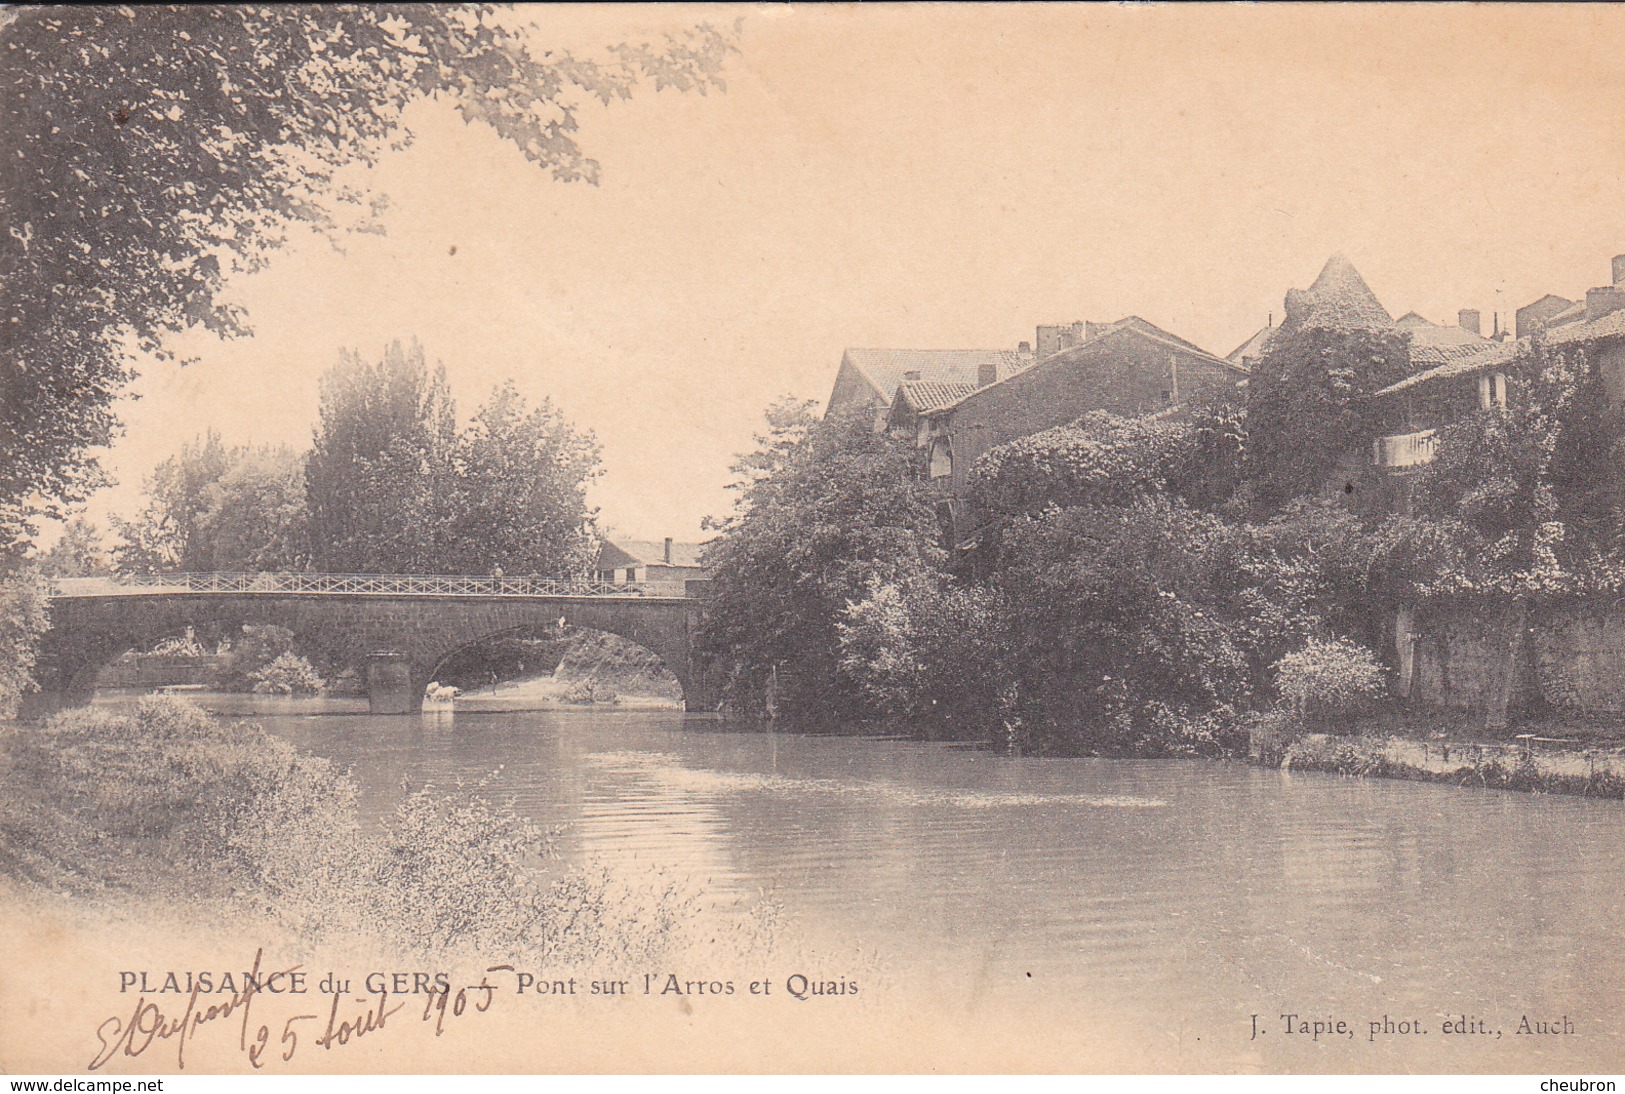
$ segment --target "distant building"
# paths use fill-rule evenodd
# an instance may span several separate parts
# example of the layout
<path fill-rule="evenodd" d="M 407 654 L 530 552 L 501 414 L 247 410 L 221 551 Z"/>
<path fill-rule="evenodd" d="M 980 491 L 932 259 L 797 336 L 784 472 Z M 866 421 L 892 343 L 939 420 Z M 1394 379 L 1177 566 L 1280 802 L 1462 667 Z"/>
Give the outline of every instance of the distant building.
<path fill-rule="evenodd" d="M 1250 371 L 1267 351 L 1277 331 L 1272 316 L 1270 321 L 1224 358 L 1232 364 Z"/>
<path fill-rule="evenodd" d="M 1578 302 L 1553 294 L 1548 294 L 1538 300 L 1518 309 L 1515 316 L 1515 336 L 1521 339 L 1549 326 L 1556 317 L 1569 313 Z"/>
<path fill-rule="evenodd" d="M 1097 409 L 1122 416 L 1183 412 L 1189 405 L 1234 389 L 1247 372 L 1140 318 L 1130 317 L 1110 324 L 1086 324 L 1085 339 L 1007 378 L 973 386 L 967 393 L 949 385 L 899 384 L 887 420 L 893 432 L 912 437 L 921 451 L 921 476 L 940 485 L 944 497 L 938 512 L 948 544 L 971 547 L 985 520 L 967 502 L 969 472 L 977 458 L 995 446 L 1072 422 Z"/>
<path fill-rule="evenodd" d="M 706 580 L 710 575 L 700 561 L 700 555 L 705 545 L 678 542 L 669 537 L 657 542 L 626 539 L 605 540 L 601 546 L 596 568 L 599 580 L 616 584 L 636 584 L 663 595 L 685 595 L 686 582 Z"/>
<path fill-rule="evenodd" d="M 826 409 L 826 416 L 857 412 L 871 413 L 876 430 L 882 428 L 898 387 L 905 382 L 974 385 L 1009 377 L 1034 363 L 1031 350 L 941 350 L 848 348 L 844 353 Z"/>
<path fill-rule="evenodd" d="M 1466 348 L 1375 394 L 1383 402 L 1395 433 L 1376 439 L 1372 458 L 1380 466 L 1403 469 L 1432 461 L 1436 430 L 1478 409 L 1506 408 L 1516 396 L 1511 390 L 1510 368 L 1518 355 L 1538 343 L 1555 348 L 1581 349 L 1602 377 L 1608 399 L 1625 403 L 1625 254 L 1612 259 L 1612 284 L 1587 291 L 1584 301 L 1572 302 L 1551 293 L 1516 312 L 1517 341 L 1462 343 Z"/>

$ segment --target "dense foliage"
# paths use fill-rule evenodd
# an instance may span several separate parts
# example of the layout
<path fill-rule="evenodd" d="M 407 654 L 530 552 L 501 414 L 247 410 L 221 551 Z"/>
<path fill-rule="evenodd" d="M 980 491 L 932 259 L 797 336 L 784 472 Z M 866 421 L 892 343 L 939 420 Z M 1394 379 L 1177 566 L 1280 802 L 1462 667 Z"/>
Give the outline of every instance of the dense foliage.
<path fill-rule="evenodd" d="M 863 599 L 849 604 L 838 627 L 843 678 L 877 711 L 891 717 L 940 723 L 966 736 L 976 736 L 1015 714 L 1017 695 L 1009 675 L 1012 641 L 1017 630 L 1007 600 L 996 587 L 957 584 L 936 573 L 921 573 L 897 581 L 872 585 Z"/>
<path fill-rule="evenodd" d="M 1038 512 L 1048 506 L 1124 505 L 1148 494 L 1164 491 L 1175 476 L 1190 429 L 1183 424 L 1143 418 L 1121 418 L 1099 410 L 1069 425 L 1050 429 L 995 447 L 978 459 L 972 470 L 969 496 L 971 503 L 987 513 L 1009 516 Z"/>
<path fill-rule="evenodd" d="M 110 441 L 116 430 L 113 401 L 130 377 L 134 350 L 164 355 L 165 334 L 197 323 L 226 336 L 244 332 L 247 320 L 219 292 L 231 273 L 261 266 L 298 223 L 326 232 L 373 227 L 376 197 L 345 186 L 340 173 L 410 139 L 399 123 L 407 105 L 434 95 L 490 129 L 560 180 L 596 180 L 598 169 L 575 138 L 580 101 L 625 99 L 638 84 L 703 91 L 715 86 L 734 39 L 705 25 L 656 45 L 626 43 L 593 60 L 547 47 L 518 19 L 491 5 L 45 6 L 10 11 L 0 23 L 0 129 L 11 137 L 0 167 L 0 280 L 0 389 L 0 551 L 18 551 L 38 513 L 56 514 L 102 481 L 89 451 Z"/>
<path fill-rule="evenodd" d="M 845 603 L 832 630 L 839 657 L 820 661 L 820 696 L 840 692 L 852 708 L 925 723 L 1019 747 L 1122 754 L 1220 750 L 1235 745 L 1239 712 L 1273 700 L 1276 664 L 1310 642 L 1340 636 L 1360 640 L 1374 630 L 1367 576 L 1376 542 L 1356 516 L 1335 503 L 1301 501 L 1260 522 L 1235 515 L 1246 430 L 1238 407 L 1204 407 L 1186 423 L 1121 419 L 1103 413 L 993 449 L 973 469 L 972 499 L 992 509 L 1001 546 L 978 583 L 948 575 L 928 557 L 864 556 L 863 583 L 839 588 Z M 738 630 L 801 672 L 809 662 L 804 649 L 828 650 L 830 635 L 787 609 L 764 621 L 771 581 L 738 569 L 745 560 L 774 575 L 842 489 L 853 488 L 852 469 L 838 468 L 827 451 L 815 473 L 802 462 L 817 455 L 818 426 L 786 419 L 781 425 L 805 431 L 800 442 L 762 446 L 748 490 L 771 503 L 749 521 L 760 555 L 744 555 L 725 538 L 713 554 L 725 611 L 754 625 Z M 908 477 L 889 469 L 883 481 L 892 513 L 914 504 L 921 522 L 929 495 L 912 495 Z M 846 443 L 916 459 L 893 443 L 863 432 Z M 829 713 L 832 703 L 786 694 L 785 705 L 796 713 Z M 831 606 L 825 600 L 816 619 L 822 628 Z"/>
<path fill-rule="evenodd" d="M 1257 502 L 1268 510 L 1296 497 L 1318 493 L 1331 480 L 1340 460 L 1350 453 L 1363 454 L 1378 431 L 1380 417 L 1369 396 L 1406 376 L 1410 369 L 1407 336 L 1396 331 L 1337 331 L 1315 328 L 1292 330 L 1283 326 L 1249 377 L 1247 390 L 1248 474 Z"/>
<path fill-rule="evenodd" d="M 758 936 L 770 921 L 713 915 L 658 875 L 611 878 L 598 868 L 567 868 L 552 858 L 546 835 L 522 817 L 482 796 L 481 787 L 411 790 L 395 811 L 374 822 L 363 822 L 352 777 L 251 724 L 221 721 L 180 700 L 149 696 L 131 712 L 86 707 L 0 739 L 19 789 L 0 799 L 0 872 L 12 881 L 74 895 L 120 893 L 180 899 L 217 916 L 262 916 L 310 940 L 344 934 L 407 956 L 500 953 L 577 972 L 623 959 L 652 965 L 691 958 L 718 939 L 747 961 L 772 938 Z"/>
<path fill-rule="evenodd" d="M 594 562 L 598 541 L 594 524 L 597 512 L 586 504 L 586 490 L 600 472 L 600 450 L 592 434 L 575 430 L 548 399 L 531 408 L 510 381 L 498 387 L 459 436 L 455 452 L 455 478 L 437 527 L 443 539 L 431 560 L 439 573 L 487 573 L 499 568 L 506 572 L 567 575 L 585 572 Z"/>
<path fill-rule="evenodd" d="M 68 521 L 56 543 L 38 556 L 37 564 L 40 571 L 44 576 L 75 578 L 111 574 L 113 563 L 99 527 L 82 515 Z"/>
<path fill-rule="evenodd" d="M 319 420 L 306 474 L 313 568 L 320 572 L 343 573 L 377 572 L 434 573 L 437 569 L 419 564 L 433 556 L 439 531 L 433 522 L 453 487 L 456 436 L 455 408 L 442 366 L 430 370 L 421 346 L 393 342 L 376 363 L 348 350 L 321 378 Z"/>
<path fill-rule="evenodd" d="M 1385 524 L 1381 575 L 1389 586 L 1417 600 L 1438 597 L 1525 597 L 1625 590 L 1625 448 L 1625 413 L 1605 393 L 1600 376 L 1581 353 L 1562 354 L 1538 346 L 1520 355 L 1507 370 L 1513 395 L 1509 407 L 1477 411 L 1439 430 L 1435 458 L 1415 476 L 1410 514 L 1392 518 Z"/>
<path fill-rule="evenodd" d="M 254 673 L 252 691 L 262 694 L 287 695 L 315 695 L 323 689 L 325 681 L 310 662 L 301 656 L 290 651 L 278 655 L 275 659 Z"/>
<path fill-rule="evenodd" d="M 870 432 L 865 421 L 817 419 L 806 404 L 785 400 L 768 411 L 769 430 L 757 438 L 759 448 L 736 463 L 736 511 L 723 521 L 705 556 L 715 575 L 699 638 L 704 651 L 728 677 L 731 701 L 744 708 L 759 707 L 770 688 L 777 687 L 783 709 L 803 714 L 865 715 L 874 710 L 861 694 L 841 682 L 840 626 L 849 603 L 860 601 L 874 587 L 937 571 L 943 559 L 926 485 L 911 475 L 914 448 L 885 434 Z"/>
<path fill-rule="evenodd" d="M 14 715 L 23 696 L 35 688 L 31 671 L 35 664 L 38 639 L 45 631 L 49 623 L 45 593 L 37 574 L 31 567 L 19 566 L 0 571 L 0 719 Z"/>
<path fill-rule="evenodd" d="M 1314 639 L 1301 649 L 1283 657 L 1276 667 L 1277 690 L 1281 698 L 1301 720 L 1320 719 L 1344 719 L 1360 712 L 1383 694 L 1385 683 L 1382 668 L 1369 649 L 1344 640 Z"/>
<path fill-rule="evenodd" d="M 134 519 L 113 518 L 113 525 L 123 541 L 114 551 L 120 571 L 128 573 L 292 570 L 305 567 L 309 555 L 304 456 L 285 446 L 226 446 L 219 434 L 210 430 L 161 463 L 145 483 L 147 503 Z"/>
<path fill-rule="evenodd" d="M 598 472 L 598 447 L 590 435 L 576 431 L 547 399 L 532 409 L 510 382 L 498 387 L 461 433 L 442 369 L 429 370 L 420 347 L 393 344 L 376 364 L 349 352 L 323 378 L 320 422 L 311 454 L 281 446 L 229 447 L 212 431 L 185 445 L 147 478 L 147 504 L 135 518 L 113 520 L 122 541 L 115 549 L 119 570 L 127 573 L 316 570 L 324 572 L 509 573 L 575 574 L 587 568 L 597 544 L 585 489 Z M 84 570 L 95 558 L 88 527 L 71 526 L 58 548 L 46 556 L 54 570 Z"/>

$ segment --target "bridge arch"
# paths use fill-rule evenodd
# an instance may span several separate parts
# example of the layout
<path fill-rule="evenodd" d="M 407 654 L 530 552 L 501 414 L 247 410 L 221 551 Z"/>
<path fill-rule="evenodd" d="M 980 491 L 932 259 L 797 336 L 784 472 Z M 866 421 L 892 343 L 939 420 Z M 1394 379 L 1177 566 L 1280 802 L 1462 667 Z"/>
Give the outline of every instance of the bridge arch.
<path fill-rule="evenodd" d="M 559 623 L 612 633 L 655 653 L 678 680 L 688 710 L 714 710 L 717 698 L 708 673 L 694 651 L 693 633 L 701 601 L 689 598 L 624 595 L 417 595 L 406 593 L 205 592 L 155 591 L 54 597 L 51 602 L 52 627 L 43 640 L 37 677 L 43 690 L 76 698 L 89 693 L 97 669 L 127 648 L 142 647 L 192 624 L 240 628 L 243 623 L 268 623 L 288 628 L 309 649 L 345 655 L 352 661 L 365 661 L 372 707 L 379 714 L 417 711 L 433 671 L 455 650 L 494 634 L 528 628 L 543 629 Z"/>
<path fill-rule="evenodd" d="M 448 669 L 464 655 L 507 638 L 522 638 L 555 639 L 571 645 L 560 646 L 559 652 L 568 657 L 577 642 L 584 644 L 605 638 L 616 639 L 620 647 L 610 644 L 611 652 L 630 655 L 642 669 L 660 674 L 671 687 L 675 687 L 677 699 L 684 699 L 682 679 L 659 653 L 620 635 L 573 623 L 561 631 L 556 624 L 546 627 L 521 626 L 479 636 L 450 650 L 428 669 L 429 680 L 442 683 L 456 683 L 456 670 L 452 670 L 452 678 L 448 681 Z M 542 676 L 553 670 L 541 669 Z M 524 670 L 526 674 L 537 675 L 530 670 Z"/>

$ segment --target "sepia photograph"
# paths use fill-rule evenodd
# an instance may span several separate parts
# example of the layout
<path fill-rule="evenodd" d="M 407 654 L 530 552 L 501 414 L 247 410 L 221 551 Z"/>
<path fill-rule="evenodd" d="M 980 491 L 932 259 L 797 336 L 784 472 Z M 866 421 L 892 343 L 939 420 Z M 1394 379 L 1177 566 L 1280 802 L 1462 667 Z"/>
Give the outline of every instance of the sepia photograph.
<path fill-rule="evenodd" d="M 13 1076 L 790 1074 L 1527 1075 L 1589 1083 L 1625 1071 L 1625 8 L 1615 4 L 406 4 L 0 6 L 0 983 L 0 1072 Z"/>

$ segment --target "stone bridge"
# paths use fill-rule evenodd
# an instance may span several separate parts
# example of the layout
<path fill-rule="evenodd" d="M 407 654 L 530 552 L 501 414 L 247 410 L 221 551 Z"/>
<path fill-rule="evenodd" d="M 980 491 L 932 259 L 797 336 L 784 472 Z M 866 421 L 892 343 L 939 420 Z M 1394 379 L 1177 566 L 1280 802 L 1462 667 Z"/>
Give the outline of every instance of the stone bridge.
<path fill-rule="evenodd" d="M 693 634 L 702 601 L 696 598 L 644 595 L 637 587 L 496 578 L 404 577 L 384 575 L 212 574 L 166 575 L 140 579 L 60 581 L 50 601 L 51 628 L 44 637 L 34 674 L 47 698 L 85 699 L 93 690 L 96 674 L 106 663 L 129 649 L 145 649 L 192 626 L 202 633 L 237 633 L 242 624 L 274 624 L 294 632 L 302 649 L 365 666 L 370 705 L 373 713 L 407 713 L 421 709 L 425 688 L 452 653 L 488 638 L 528 630 L 554 630 L 561 624 L 610 632 L 646 648 L 661 658 L 682 686 L 687 710 L 714 710 L 721 696 L 694 652 Z"/>

